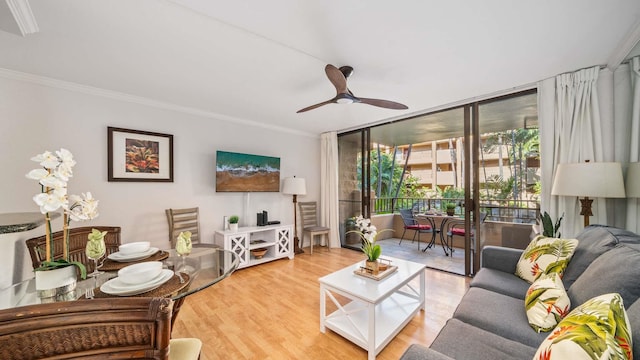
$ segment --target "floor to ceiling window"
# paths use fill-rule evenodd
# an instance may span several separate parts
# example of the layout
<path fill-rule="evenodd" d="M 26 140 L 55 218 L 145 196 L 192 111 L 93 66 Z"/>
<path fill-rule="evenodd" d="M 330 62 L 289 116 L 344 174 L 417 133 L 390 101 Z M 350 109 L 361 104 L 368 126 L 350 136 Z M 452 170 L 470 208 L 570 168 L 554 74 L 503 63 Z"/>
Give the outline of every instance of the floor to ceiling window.
<path fill-rule="evenodd" d="M 479 233 L 472 248 L 479 249 L 486 244 L 515 245 L 509 239 L 523 235 L 525 230 L 519 231 L 514 224 L 535 223 L 538 206 L 537 195 L 539 191 L 539 163 L 537 121 L 537 95 L 534 89 L 524 92 L 479 102 L 346 133 L 339 135 L 340 187 L 341 240 L 343 246 L 359 249 L 360 244 L 358 236 L 349 236 L 349 218 L 359 215 L 370 216 L 387 213 L 393 213 L 402 208 L 411 208 L 416 212 L 423 212 L 431 209 L 444 210 L 445 204 L 454 202 L 459 217 L 468 217 L 471 227 L 481 224 L 476 219 L 480 213 L 487 214 L 485 222 L 489 231 L 470 229 L 472 233 Z M 473 273 L 478 264 L 472 258 L 466 272 Z"/>

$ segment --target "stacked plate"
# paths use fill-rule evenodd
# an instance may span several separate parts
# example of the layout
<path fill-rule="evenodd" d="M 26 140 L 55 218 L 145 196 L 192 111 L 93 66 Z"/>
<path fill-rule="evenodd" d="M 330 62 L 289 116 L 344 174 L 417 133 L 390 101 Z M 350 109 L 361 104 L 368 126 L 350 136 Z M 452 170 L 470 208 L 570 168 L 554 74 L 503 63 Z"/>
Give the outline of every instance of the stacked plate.
<path fill-rule="evenodd" d="M 119 246 L 119 251 L 108 255 L 108 259 L 118 262 L 129 262 L 141 260 L 149 257 L 153 255 L 159 251 L 159 249 L 155 247 L 151 247 L 149 242 L 135 242 L 123 244 Z"/>
<path fill-rule="evenodd" d="M 118 277 L 105 282 L 100 288 L 101 291 L 108 294 L 120 296 L 129 296 L 143 293 L 157 288 L 168 281 L 174 275 L 173 271 L 162 268 L 162 263 L 158 261 L 152 261 L 132 265 L 125 267 L 118 271 Z"/>

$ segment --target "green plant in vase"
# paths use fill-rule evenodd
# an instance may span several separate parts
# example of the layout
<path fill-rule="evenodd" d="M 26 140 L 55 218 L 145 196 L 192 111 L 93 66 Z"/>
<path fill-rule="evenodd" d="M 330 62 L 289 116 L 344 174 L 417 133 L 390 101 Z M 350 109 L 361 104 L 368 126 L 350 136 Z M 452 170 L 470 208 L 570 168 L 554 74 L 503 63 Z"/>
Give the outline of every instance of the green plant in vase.
<path fill-rule="evenodd" d="M 542 235 L 546 237 L 552 237 L 559 238 L 561 237 L 560 228 L 564 215 L 565 214 L 561 215 L 556 221 L 554 225 L 550 215 L 546 211 L 542 214 L 540 214 L 538 220 L 542 223 L 543 231 Z"/>
<path fill-rule="evenodd" d="M 446 203 L 445 207 L 447 215 L 452 216 L 455 214 L 456 204 L 455 202 L 450 202 Z"/>
<path fill-rule="evenodd" d="M 355 224 L 359 230 L 348 231 L 347 233 L 355 233 L 359 235 L 362 241 L 362 245 L 361 249 L 367 258 L 366 263 L 366 268 L 371 270 L 375 274 L 377 274 L 379 270 L 378 260 L 381 255 L 382 250 L 380 244 L 377 243 L 377 235 L 385 231 L 394 231 L 391 229 L 384 229 L 378 232 L 376 227 L 371 224 L 371 220 L 360 215 L 360 216 L 354 218 Z"/>
<path fill-rule="evenodd" d="M 235 231 L 237 231 L 238 227 L 239 218 L 237 215 L 233 215 L 229 217 L 230 230 Z"/>

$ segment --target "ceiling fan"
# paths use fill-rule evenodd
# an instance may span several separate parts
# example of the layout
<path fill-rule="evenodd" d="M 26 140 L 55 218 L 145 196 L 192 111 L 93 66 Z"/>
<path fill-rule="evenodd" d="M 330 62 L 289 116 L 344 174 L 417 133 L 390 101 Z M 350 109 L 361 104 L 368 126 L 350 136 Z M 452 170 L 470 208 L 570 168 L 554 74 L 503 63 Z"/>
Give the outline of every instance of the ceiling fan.
<path fill-rule="evenodd" d="M 301 113 L 332 103 L 344 104 L 355 103 L 362 103 L 384 108 L 400 110 L 409 108 L 406 105 L 399 103 L 387 100 L 376 99 L 356 97 L 347 87 L 347 79 L 352 73 L 354 69 L 350 66 L 343 66 L 337 69 L 334 65 L 328 64 L 325 68 L 325 72 L 329 80 L 336 87 L 337 94 L 334 98 L 314 105 L 309 106 L 297 111 L 297 113 Z"/>

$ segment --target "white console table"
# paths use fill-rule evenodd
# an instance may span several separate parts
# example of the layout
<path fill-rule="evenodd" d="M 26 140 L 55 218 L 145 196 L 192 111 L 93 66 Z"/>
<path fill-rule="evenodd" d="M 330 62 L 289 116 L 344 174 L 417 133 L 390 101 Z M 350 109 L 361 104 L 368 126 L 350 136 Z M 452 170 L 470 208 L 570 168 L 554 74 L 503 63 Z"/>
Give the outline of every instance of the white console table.
<path fill-rule="evenodd" d="M 294 256 L 293 233 L 292 225 L 286 225 L 278 224 L 263 226 L 241 227 L 236 231 L 227 230 L 223 231 L 216 231 L 214 239 L 215 244 L 220 245 L 223 249 L 231 251 L 237 254 L 239 259 L 239 268 L 251 266 L 286 257 L 293 260 Z M 268 250 L 260 259 L 251 254 L 251 250 L 262 248 Z"/>

